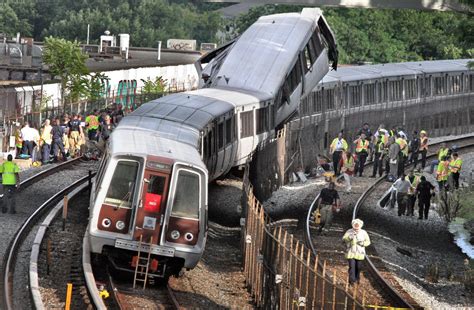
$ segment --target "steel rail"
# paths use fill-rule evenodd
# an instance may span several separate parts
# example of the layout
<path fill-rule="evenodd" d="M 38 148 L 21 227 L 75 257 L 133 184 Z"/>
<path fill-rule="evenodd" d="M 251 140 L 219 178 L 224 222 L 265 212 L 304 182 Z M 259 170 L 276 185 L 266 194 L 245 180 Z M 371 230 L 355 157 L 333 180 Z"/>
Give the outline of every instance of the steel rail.
<path fill-rule="evenodd" d="M 23 239 L 27 236 L 31 229 L 39 220 L 45 212 L 63 198 L 64 195 L 70 192 L 75 188 L 80 185 L 92 176 L 88 175 L 80 179 L 57 193 L 45 202 L 28 217 L 17 231 L 14 237 L 7 248 L 6 255 L 4 259 L 2 280 L 3 288 L 3 308 L 9 310 L 14 309 L 12 297 L 13 293 L 13 272 L 19 248 L 21 246 Z"/>
<path fill-rule="evenodd" d="M 398 306 L 411 309 L 417 308 L 408 301 L 384 278 L 380 272 L 375 266 L 370 257 L 367 254 L 366 260 L 369 271 L 373 276 L 379 283 L 384 291 L 395 301 L 397 301 Z M 357 201 L 354 207 L 353 213 L 352 220 L 356 219 L 359 211 L 365 201 L 376 187 L 377 187 L 385 180 L 385 176 L 379 178 L 368 188 L 364 191 Z M 434 145 L 444 143 L 450 143 L 469 140 L 474 137 L 470 136 L 441 142 Z M 457 147 L 460 150 L 468 148 L 474 146 L 474 142 L 470 144 Z M 431 154 L 427 155 L 426 159 L 437 156 L 436 152 Z M 409 167 L 409 164 L 405 168 Z"/>
<path fill-rule="evenodd" d="M 383 276 L 373 263 L 368 255 L 366 259 L 369 271 L 372 275 L 379 283 L 383 289 L 398 306 L 411 309 L 415 309 L 415 307 L 402 296 L 398 292 Z M 311 221 L 311 216 L 316 206 L 316 202 L 319 197 L 319 193 L 312 203 L 307 213 L 305 229 L 305 242 L 312 252 L 314 256 L 318 255 L 316 247 L 311 236 L 311 229 L 310 225 Z M 371 192 L 384 181 L 386 177 L 384 176 L 379 178 L 368 188 L 362 194 L 358 199 L 354 207 L 352 219 L 357 218 L 358 211 Z M 429 145 L 429 147 L 433 147 L 443 143 L 450 144 L 472 140 L 474 136 L 467 136 L 439 142 Z M 458 149 L 462 149 L 473 146 L 472 144 L 462 146 L 458 146 Z M 427 159 L 436 156 L 436 152 L 431 154 L 427 155 Z M 365 167 L 372 165 L 373 161 L 365 164 Z"/>

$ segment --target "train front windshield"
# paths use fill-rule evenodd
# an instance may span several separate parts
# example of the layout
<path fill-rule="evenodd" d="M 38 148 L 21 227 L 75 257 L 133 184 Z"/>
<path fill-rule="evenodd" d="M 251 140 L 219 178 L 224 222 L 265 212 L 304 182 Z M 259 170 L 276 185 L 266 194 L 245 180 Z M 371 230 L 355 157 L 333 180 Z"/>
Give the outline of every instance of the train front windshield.
<path fill-rule="evenodd" d="M 134 161 L 119 161 L 115 170 L 109 187 L 107 193 L 104 203 L 118 208 L 131 208 L 136 181 L 137 175 L 138 173 L 139 163 Z"/>
<path fill-rule="evenodd" d="M 172 211 L 172 216 L 190 218 L 195 219 L 199 219 L 200 189 L 200 178 L 198 174 L 187 170 L 180 169 L 178 173 L 178 180 L 176 186 L 175 196 Z"/>

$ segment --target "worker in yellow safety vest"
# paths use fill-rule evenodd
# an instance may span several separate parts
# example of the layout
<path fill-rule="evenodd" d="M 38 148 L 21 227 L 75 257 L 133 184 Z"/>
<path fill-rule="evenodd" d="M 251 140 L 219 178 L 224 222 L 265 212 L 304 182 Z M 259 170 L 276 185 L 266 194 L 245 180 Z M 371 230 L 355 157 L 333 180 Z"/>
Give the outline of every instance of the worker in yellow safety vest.
<path fill-rule="evenodd" d="M 446 189 L 446 184 L 448 179 L 449 169 L 449 163 L 448 156 L 444 156 L 441 160 L 438 165 L 436 176 L 437 182 L 438 180 L 439 189 L 440 191 Z"/>
<path fill-rule="evenodd" d="M 332 142 L 329 150 L 332 155 L 333 163 L 333 167 L 335 175 L 338 176 L 339 174 L 339 163 L 341 159 L 343 152 L 346 152 L 348 149 L 348 145 L 346 141 L 343 137 L 343 133 L 342 131 L 338 133 L 338 137 L 334 138 Z"/>
<path fill-rule="evenodd" d="M 99 110 L 95 109 L 92 114 L 88 115 L 85 120 L 86 126 L 87 131 L 89 140 L 94 141 L 92 140 L 97 141 L 99 140 L 99 136 L 98 131 L 100 124 L 98 116 L 98 111 Z"/>
<path fill-rule="evenodd" d="M 361 263 L 365 258 L 365 248 L 370 245 L 370 240 L 369 236 L 366 231 L 362 229 L 363 225 L 363 221 L 359 219 L 354 219 L 351 224 L 352 224 L 352 229 L 347 230 L 342 238 L 346 245 L 346 258 L 349 264 L 349 283 L 352 285 L 360 282 L 360 275 Z"/>
<path fill-rule="evenodd" d="M 404 171 L 404 166 L 408 157 L 408 144 L 406 140 L 399 135 L 397 133 L 397 137 L 395 141 L 395 142 L 399 145 L 400 149 L 398 160 L 397 172 L 398 176 L 402 175 Z"/>
<path fill-rule="evenodd" d="M 19 188 L 20 183 L 20 179 L 19 174 L 20 170 L 16 163 L 13 162 L 13 157 L 10 153 L 7 157 L 7 161 L 0 165 L 0 173 L 2 177 L 2 182 L 4 198 L 4 204 L 2 207 L 2 213 L 6 213 L 8 209 L 11 214 L 16 214 L 16 189 Z"/>
<path fill-rule="evenodd" d="M 448 156 L 449 150 L 446 146 L 446 143 L 442 142 L 440 148 L 437 153 L 437 160 L 434 160 L 431 164 L 430 174 L 431 173 L 433 173 L 436 166 L 437 165 L 443 160 L 441 159 Z"/>
<path fill-rule="evenodd" d="M 414 208 L 416 201 L 416 194 L 415 196 L 416 189 L 419 183 L 421 178 L 421 174 L 412 170 L 409 173 L 407 180 L 410 182 L 411 186 L 408 192 L 409 202 L 407 208 L 407 216 L 414 216 Z"/>
<path fill-rule="evenodd" d="M 368 155 L 369 149 L 369 140 L 366 139 L 366 136 L 363 132 L 358 139 L 354 141 L 355 147 L 356 145 L 356 153 L 358 162 L 356 164 L 355 173 L 355 177 L 359 172 L 359 176 L 362 177 L 363 172 L 365 163 Z"/>
<path fill-rule="evenodd" d="M 419 151 L 421 154 L 421 168 L 424 169 L 426 164 L 426 157 L 428 149 L 428 136 L 426 131 L 425 130 L 421 130 L 420 133 L 420 142 Z"/>
<path fill-rule="evenodd" d="M 382 175 L 383 171 L 383 167 L 385 152 L 385 148 L 388 141 L 388 140 L 384 133 L 379 131 L 379 134 L 376 141 L 374 145 L 374 162 L 372 176 L 370 177 L 376 177 L 377 171 L 379 175 L 380 178 Z"/>
<path fill-rule="evenodd" d="M 459 157 L 458 153 L 454 152 L 452 156 L 452 159 L 449 164 L 449 177 L 451 177 L 453 181 L 454 185 L 454 186 L 457 190 L 459 187 L 459 179 L 463 161 Z"/>

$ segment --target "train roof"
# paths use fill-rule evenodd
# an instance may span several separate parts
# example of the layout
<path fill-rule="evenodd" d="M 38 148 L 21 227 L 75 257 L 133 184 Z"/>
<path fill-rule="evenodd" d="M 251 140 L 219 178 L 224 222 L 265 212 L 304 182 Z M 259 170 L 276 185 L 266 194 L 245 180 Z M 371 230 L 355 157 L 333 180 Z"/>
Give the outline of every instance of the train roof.
<path fill-rule="evenodd" d="M 135 111 L 122 120 L 117 129 L 122 128 L 134 128 L 151 131 L 156 131 L 162 137 L 182 142 L 198 148 L 200 131 L 204 129 L 212 120 L 223 115 L 228 112 L 232 111 L 235 107 L 245 104 L 258 103 L 265 100 L 272 99 L 266 93 L 218 88 L 207 88 L 187 92 L 174 94 L 157 99 L 147 103 L 141 106 Z"/>
<path fill-rule="evenodd" d="M 205 165 L 203 164 L 199 154 L 193 146 L 181 143 L 178 141 L 164 137 L 160 133 L 139 128 L 122 127 L 118 126 L 113 132 L 110 139 L 110 153 L 115 155 L 120 154 L 133 154 L 147 156 L 151 155 L 174 159 L 174 160 L 188 163 L 206 169 Z M 122 121 L 128 118 L 128 116 L 122 120 Z"/>
<path fill-rule="evenodd" d="M 236 42 L 223 62 L 218 73 L 221 78 L 217 83 L 218 86 L 225 86 L 242 89 L 256 90 L 275 95 L 296 60 L 302 44 L 310 35 L 316 27 L 316 23 L 321 15 L 320 9 L 303 9 L 302 13 L 292 13 L 278 14 L 260 17 L 255 23 L 248 28 Z"/>
<path fill-rule="evenodd" d="M 414 77 L 418 75 L 442 72 L 458 72 L 467 70 L 467 63 L 473 60 L 467 59 L 462 59 L 458 60 L 449 60 L 427 61 L 396 63 L 356 66 L 339 67 L 337 71 L 330 71 L 323 79 L 320 84 L 335 82 L 344 82 L 395 77 L 402 75 Z"/>

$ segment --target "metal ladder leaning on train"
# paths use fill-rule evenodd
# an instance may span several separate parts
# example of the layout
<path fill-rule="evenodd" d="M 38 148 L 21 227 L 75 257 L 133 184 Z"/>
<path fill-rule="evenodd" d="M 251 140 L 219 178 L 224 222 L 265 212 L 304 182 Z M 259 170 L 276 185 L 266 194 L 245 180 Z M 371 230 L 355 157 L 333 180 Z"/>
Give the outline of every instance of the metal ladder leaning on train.
<path fill-rule="evenodd" d="M 151 252 L 147 273 L 149 278 L 165 278 L 182 270 L 195 268 L 203 253 L 207 234 L 207 183 L 227 173 L 232 167 L 242 165 L 259 142 L 271 135 L 296 112 L 301 99 L 309 94 L 329 70 L 330 66 L 337 69 L 337 53 L 335 37 L 318 8 L 304 8 L 301 13 L 280 14 L 261 17 L 238 38 L 205 56 L 195 64 L 201 78 L 200 89 L 168 96 L 146 103 L 123 119 L 111 135 L 91 193 L 90 221 L 88 231 L 92 253 L 106 258 L 116 270 L 133 272 L 140 263 L 137 253 L 139 248 Z"/>

